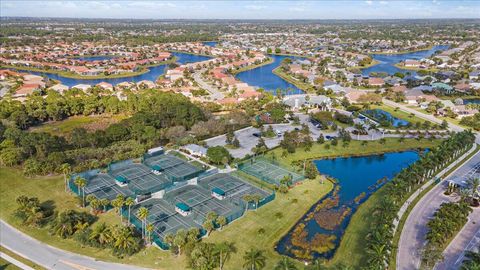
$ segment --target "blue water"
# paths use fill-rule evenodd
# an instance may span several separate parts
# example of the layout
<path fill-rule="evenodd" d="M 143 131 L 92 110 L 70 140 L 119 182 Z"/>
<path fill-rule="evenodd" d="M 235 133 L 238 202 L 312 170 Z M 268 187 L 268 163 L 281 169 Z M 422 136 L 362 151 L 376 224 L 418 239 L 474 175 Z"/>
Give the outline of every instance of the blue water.
<path fill-rule="evenodd" d="M 445 50 L 449 48 L 449 45 L 438 45 L 429 50 L 419 51 L 410 53 L 400 54 L 391 54 L 387 55 L 383 54 L 372 54 L 372 58 L 380 62 L 380 63 L 376 65 L 362 70 L 362 75 L 368 75 L 372 72 L 384 72 L 392 75 L 397 72 L 404 73 L 408 72 L 412 74 L 416 74 L 416 72 L 409 70 L 399 69 L 393 65 L 407 59 L 414 59 L 418 60 L 423 58 L 427 58 L 434 54 L 437 51 Z"/>
<path fill-rule="evenodd" d="M 393 127 L 397 127 L 406 126 L 410 123 L 409 122 L 403 119 L 397 118 L 391 115 L 390 113 L 380 109 L 375 109 L 371 110 L 367 110 L 363 112 L 366 115 L 381 123 L 383 121 L 387 121 L 391 123 Z"/>
<path fill-rule="evenodd" d="M 108 55 L 105 55 L 101 56 L 93 56 L 81 57 L 73 58 L 77 60 L 88 61 L 98 61 L 109 60 L 117 57 L 118 56 Z"/>
<path fill-rule="evenodd" d="M 480 104 L 480 99 L 464 99 L 463 101 L 465 105 L 470 104 Z"/>
<path fill-rule="evenodd" d="M 275 94 L 277 89 L 281 89 L 283 93 L 290 94 L 300 94 L 304 92 L 298 88 L 294 85 L 284 80 L 278 76 L 272 73 L 273 69 L 277 68 L 281 63 L 283 59 L 288 58 L 297 59 L 301 59 L 303 58 L 287 56 L 269 55 L 274 61 L 270 64 L 266 65 L 239 73 L 236 77 L 240 80 L 247 83 L 252 86 L 265 89 L 267 91 Z"/>
<path fill-rule="evenodd" d="M 42 72 L 26 71 L 20 71 L 23 72 L 27 72 L 32 74 L 45 76 L 51 79 L 54 79 L 59 81 L 63 84 L 71 87 L 78 84 L 86 84 L 93 85 L 97 84 L 101 82 L 107 82 L 113 85 L 123 82 L 138 82 L 143 80 L 156 81 L 158 77 L 164 74 L 167 67 L 167 65 L 158 65 L 160 66 L 149 67 L 149 72 L 139 75 L 128 77 L 121 78 L 87 79 L 76 79 L 63 77 L 57 74 L 46 73 Z M 211 58 L 206 56 L 190 54 L 184 53 L 174 52 L 172 53 L 177 59 L 177 63 L 182 64 L 204 61 Z"/>
<path fill-rule="evenodd" d="M 217 46 L 218 42 L 216 41 L 211 41 L 207 42 L 203 42 L 204 45 L 208 46 L 213 47 Z"/>
<path fill-rule="evenodd" d="M 291 236 L 293 229 L 303 223 L 308 233 L 306 238 L 309 242 L 318 233 L 329 235 L 333 235 L 337 237 L 334 241 L 334 249 L 324 253 L 318 253 L 313 251 L 309 254 L 314 258 L 331 258 L 339 244 L 351 217 L 358 207 L 363 202 L 383 184 L 377 181 L 383 179 L 389 180 L 402 170 L 419 159 L 420 155 L 415 151 L 404 151 L 406 152 L 387 153 L 379 155 L 317 160 L 314 162 L 321 174 L 328 175 L 338 180 L 339 189 L 338 194 L 339 201 L 338 206 L 331 208 L 331 211 L 336 211 L 347 208 L 351 208 L 351 211 L 340 224 L 331 230 L 320 227 L 318 223 L 313 219 L 307 220 L 308 215 L 314 212 L 316 205 L 314 205 L 294 227 L 290 232 L 281 239 L 277 245 L 276 249 L 279 253 L 293 257 L 295 257 L 291 250 L 295 248 L 291 242 Z M 363 191 L 366 195 L 356 203 L 354 199 L 358 197 Z M 331 193 L 328 198 L 332 198 L 334 193 Z M 316 204 L 323 203 L 323 199 Z"/>

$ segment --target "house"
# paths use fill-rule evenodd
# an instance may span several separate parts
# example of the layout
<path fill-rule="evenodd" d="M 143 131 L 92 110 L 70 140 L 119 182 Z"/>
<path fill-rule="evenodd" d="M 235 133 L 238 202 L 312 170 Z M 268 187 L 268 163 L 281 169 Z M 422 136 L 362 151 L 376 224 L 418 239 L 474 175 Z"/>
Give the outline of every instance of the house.
<path fill-rule="evenodd" d="M 290 107 L 294 110 L 298 110 L 302 107 L 315 108 L 320 108 L 325 110 L 329 110 L 331 108 L 332 102 L 330 98 L 326 96 L 320 95 L 290 95 L 292 96 L 287 96 L 283 99 L 283 103 Z"/>
<path fill-rule="evenodd" d="M 41 87 L 41 85 L 39 84 L 33 83 L 31 84 L 24 84 L 16 90 L 15 94 L 13 96 L 14 98 L 25 97 L 34 93 L 35 92 L 40 91 Z"/>
<path fill-rule="evenodd" d="M 74 88 L 82 90 L 84 92 L 86 92 L 89 88 L 90 90 L 91 86 L 87 84 L 79 84 L 72 87 L 73 88 Z"/>
<path fill-rule="evenodd" d="M 455 85 L 454 88 L 456 91 L 464 93 L 469 92 L 471 90 L 471 86 L 469 84 L 465 83 L 459 83 Z"/>
<path fill-rule="evenodd" d="M 381 78 L 371 77 L 373 78 L 368 78 L 368 85 L 372 86 L 377 87 L 383 86 L 385 82 L 383 82 L 385 81 Z"/>
<path fill-rule="evenodd" d="M 473 71 L 469 73 L 469 79 L 474 80 L 475 80 L 479 79 L 480 73 L 480 71 L 478 70 L 474 71 Z"/>
<path fill-rule="evenodd" d="M 50 89 L 55 91 L 61 94 L 62 94 L 70 89 L 69 88 L 69 87 L 65 85 L 61 84 L 57 84 L 51 87 L 50 88 Z"/>
<path fill-rule="evenodd" d="M 400 86 L 396 86 L 392 87 L 392 91 L 395 92 L 399 92 L 404 93 L 408 90 L 406 86 L 402 85 L 398 85 Z"/>
<path fill-rule="evenodd" d="M 183 149 L 190 153 L 191 155 L 199 157 L 206 157 L 207 152 L 207 148 L 204 147 L 196 144 L 189 144 L 182 147 L 182 149 Z"/>
<path fill-rule="evenodd" d="M 96 86 L 104 90 L 113 91 L 113 85 L 109 83 L 105 82 L 101 82 L 96 85 Z"/>
<path fill-rule="evenodd" d="M 416 60 L 409 59 L 405 60 L 404 65 L 406 67 L 419 67 L 421 65 L 420 61 Z"/>
<path fill-rule="evenodd" d="M 358 103 L 359 98 L 365 94 L 365 92 L 363 91 L 350 91 L 344 96 L 350 101 L 348 102 L 354 103 Z"/>
<path fill-rule="evenodd" d="M 446 94 L 451 94 L 454 90 L 455 89 L 451 86 L 447 84 L 440 82 L 434 82 L 436 83 L 432 83 L 432 89 L 436 91 L 442 92 Z"/>

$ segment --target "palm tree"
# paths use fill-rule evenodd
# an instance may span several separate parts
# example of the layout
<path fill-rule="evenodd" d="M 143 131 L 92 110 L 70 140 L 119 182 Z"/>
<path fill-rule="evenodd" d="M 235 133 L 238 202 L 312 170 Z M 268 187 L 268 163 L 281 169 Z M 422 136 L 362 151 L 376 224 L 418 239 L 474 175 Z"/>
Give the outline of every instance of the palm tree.
<path fill-rule="evenodd" d="M 79 193 L 79 195 L 82 194 L 82 207 L 85 207 L 85 190 L 84 190 L 87 183 L 86 179 L 81 177 L 76 177 L 74 181 L 75 185 L 77 185 Z"/>
<path fill-rule="evenodd" d="M 463 270 L 480 270 L 480 252 L 467 251 L 465 254 L 465 259 L 460 269 Z"/>
<path fill-rule="evenodd" d="M 297 268 L 293 262 L 288 257 L 284 256 L 283 256 L 281 260 L 278 261 L 274 269 L 275 270 L 297 270 Z"/>
<path fill-rule="evenodd" d="M 137 214 L 138 218 L 142 221 L 142 238 L 145 238 L 145 228 L 146 220 L 149 214 L 149 210 L 147 208 L 143 207 L 142 207 L 138 209 Z"/>
<path fill-rule="evenodd" d="M 150 245 L 151 241 L 151 235 L 154 230 L 154 228 L 155 228 L 153 224 L 149 223 L 146 226 L 147 240 Z"/>
<path fill-rule="evenodd" d="M 100 205 L 102 206 L 103 210 L 103 212 L 106 212 L 106 208 L 110 203 L 110 201 L 106 198 L 104 198 L 100 200 Z"/>
<path fill-rule="evenodd" d="M 237 250 L 234 244 L 235 243 L 227 242 L 220 242 L 222 243 L 218 243 L 215 247 L 215 250 L 218 255 L 219 261 L 219 270 L 223 270 L 224 265 L 230 258 L 232 253 L 235 253 Z"/>
<path fill-rule="evenodd" d="M 205 221 L 202 226 L 203 226 L 203 227 L 207 232 L 207 236 L 209 236 L 209 234 L 213 231 L 215 227 L 213 221 L 209 219 L 205 220 Z"/>
<path fill-rule="evenodd" d="M 118 194 L 116 198 L 112 201 L 112 205 L 116 210 L 116 211 L 119 215 L 121 219 L 122 220 L 123 220 L 122 215 L 122 208 L 124 204 L 125 200 L 123 195 L 122 194 Z"/>
<path fill-rule="evenodd" d="M 93 229 L 89 236 L 89 240 L 94 240 L 96 241 L 103 246 L 108 244 L 112 242 L 113 241 L 113 237 L 111 229 L 104 223 L 100 223 Z"/>
<path fill-rule="evenodd" d="M 258 204 L 261 198 L 262 198 L 261 195 L 257 194 L 255 194 L 251 196 L 251 198 L 255 205 L 255 210 L 257 210 L 258 206 Z"/>
<path fill-rule="evenodd" d="M 250 201 L 251 203 L 252 199 L 252 195 L 248 194 L 245 195 L 241 198 L 245 201 L 246 205 L 245 211 L 249 210 L 248 209 L 248 205 Z"/>
<path fill-rule="evenodd" d="M 130 225 L 130 221 L 131 207 L 132 206 L 135 204 L 135 200 L 131 197 L 129 197 L 125 200 L 125 204 L 128 208 L 128 219 L 127 224 Z"/>
<path fill-rule="evenodd" d="M 63 163 L 60 167 L 60 171 L 62 172 L 64 176 L 65 188 L 65 192 L 68 192 L 68 182 L 67 177 L 70 173 L 71 172 L 71 168 L 70 164 L 67 163 Z"/>
<path fill-rule="evenodd" d="M 226 225 L 228 221 L 226 217 L 224 216 L 218 216 L 217 220 L 216 218 L 216 223 L 220 226 L 220 230 L 221 230 L 224 228 L 222 227 Z"/>
<path fill-rule="evenodd" d="M 178 255 L 181 255 L 182 250 L 185 245 L 187 242 L 187 231 L 183 230 L 185 229 L 181 229 L 177 231 L 173 240 L 173 243 L 176 247 L 178 251 Z"/>
<path fill-rule="evenodd" d="M 259 270 L 264 268 L 266 259 L 264 255 L 262 250 L 252 248 L 248 251 L 246 251 L 243 257 L 244 261 L 243 267 L 248 270 Z"/>
<path fill-rule="evenodd" d="M 113 244 L 114 248 L 125 251 L 132 250 L 138 250 L 139 245 L 135 238 L 131 229 L 131 227 L 124 227 L 116 226 L 113 230 L 113 237 L 114 239 Z"/>
<path fill-rule="evenodd" d="M 480 186 L 480 178 L 470 178 L 467 183 L 470 193 L 470 197 L 471 195 L 472 199 L 478 198 L 478 190 Z"/>

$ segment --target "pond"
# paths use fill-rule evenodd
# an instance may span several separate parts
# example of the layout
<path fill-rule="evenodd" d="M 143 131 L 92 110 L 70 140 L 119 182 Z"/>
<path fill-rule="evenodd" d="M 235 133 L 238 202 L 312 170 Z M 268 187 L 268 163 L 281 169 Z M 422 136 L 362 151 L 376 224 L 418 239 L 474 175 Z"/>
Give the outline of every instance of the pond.
<path fill-rule="evenodd" d="M 265 89 L 267 91 L 275 94 L 277 89 L 281 89 L 283 93 L 288 94 L 301 94 L 304 92 L 294 85 L 286 81 L 273 73 L 273 70 L 278 67 L 281 63 L 283 59 L 287 58 L 296 59 L 304 59 L 300 57 L 285 56 L 275 55 L 269 55 L 274 61 L 270 64 L 262 66 L 242 72 L 236 75 L 237 78 L 242 81 L 247 83 L 252 86 Z"/>
<path fill-rule="evenodd" d="M 397 72 L 404 73 L 410 72 L 412 74 L 416 74 L 416 72 L 411 70 L 406 70 L 395 67 L 394 65 L 398 63 L 407 59 L 414 59 L 419 60 L 423 58 L 427 58 L 434 54 L 437 51 L 442 51 L 448 49 L 450 45 L 438 45 L 428 50 L 418 51 L 409 53 L 399 54 L 373 54 L 371 55 L 373 59 L 379 62 L 379 64 L 373 66 L 362 70 L 362 75 L 368 75 L 372 72 L 376 72 L 378 73 L 383 72 L 392 75 Z"/>
<path fill-rule="evenodd" d="M 367 156 L 317 160 L 313 161 L 321 174 L 325 174 L 337 179 L 338 183 L 333 191 L 325 198 L 316 203 L 278 243 L 276 249 L 279 253 L 303 260 L 311 261 L 317 258 L 332 258 L 349 223 L 352 216 L 360 204 L 364 202 L 369 196 L 403 169 L 419 159 L 420 155 L 417 151 L 406 151 Z"/>
<path fill-rule="evenodd" d="M 55 74 L 42 72 L 28 71 L 20 71 L 37 75 L 41 75 L 53 79 L 60 81 L 64 85 L 71 87 L 78 84 L 84 84 L 95 85 L 101 82 L 106 82 L 115 85 L 122 82 L 138 82 L 143 80 L 156 81 L 158 77 L 164 74 L 166 69 L 169 65 L 164 64 L 158 66 L 150 67 L 148 72 L 139 75 L 121 78 L 114 78 L 92 79 L 80 79 L 68 78 Z M 189 53 L 171 52 L 177 58 L 176 63 L 183 64 L 204 61 L 210 59 L 210 57 L 201 55 L 187 54 Z"/>
<path fill-rule="evenodd" d="M 204 45 L 208 46 L 213 47 L 217 46 L 218 42 L 216 41 L 210 41 L 206 42 L 203 42 Z"/>
<path fill-rule="evenodd" d="M 397 118 L 391 115 L 390 113 L 380 109 L 374 109 L 370 110 L 366 110 L 361 113 L 369 117 L 373 120 L 378 122 L 381 126 L 389 126 L 398 127 L 407 126 L 411 123 L 403 119 Z"/>

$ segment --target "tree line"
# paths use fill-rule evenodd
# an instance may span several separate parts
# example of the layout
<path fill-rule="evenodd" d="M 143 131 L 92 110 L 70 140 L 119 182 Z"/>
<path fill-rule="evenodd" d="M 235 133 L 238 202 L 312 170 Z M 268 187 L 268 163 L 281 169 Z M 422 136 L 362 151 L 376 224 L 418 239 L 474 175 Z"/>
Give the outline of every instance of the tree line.
<path fill-rule="evenodd" d="M 390 258 L 395 251 L 392 242 L 394 235 L 393 226 L 393 222 L 397 217 L 397 212 L 409 196 L 425 182 L 432 177 L 439 171 L 455 160 L 471 147 L 474 142 L 475 136 L 469 131 L 465 131 L 455 134 L 441 143 L 437 148 L 431 150 L 425 154 L 417 161 L 404 169 L 383 187 L 385 194 L 381 199 L 380 203 L 373 209 L 373 216 L 367 238 L 365 259 L 368 263 L 367 269 L 372 270 L 388 268 Z"/>

